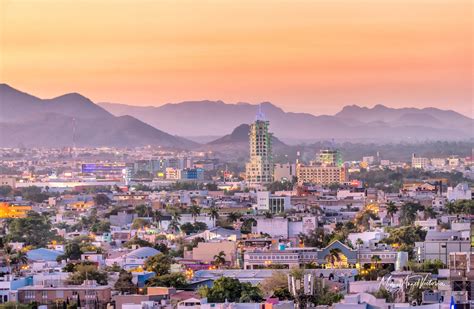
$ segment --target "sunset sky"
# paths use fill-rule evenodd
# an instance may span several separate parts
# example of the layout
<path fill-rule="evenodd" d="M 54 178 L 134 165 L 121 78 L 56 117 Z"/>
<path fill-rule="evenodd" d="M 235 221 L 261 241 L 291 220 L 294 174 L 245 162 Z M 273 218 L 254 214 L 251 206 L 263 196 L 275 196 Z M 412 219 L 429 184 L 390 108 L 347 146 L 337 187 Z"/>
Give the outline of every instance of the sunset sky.
<path fill-rule="evenodd" d="M 218 99 L 231 103 L 270 101 L 288 111 L 309 112 L 315 114 L 335 114 L 343 105 L 354 104 L 369 106 L 380 104 L 395 107 L 409 106 L 422 107 L 430 106 L 456 110 L 473 117 L 473 9 L 471 0 L 380 0 L 244 1 L 216 0 L 212 1 L 96 0 L 66 1 L 28 0 L 0 0 L 0 80 L 16 88 L 44 98 L 57 96 L 69 92 L 78 92 L 97 102 L 103 101 L 141 105 L 156 105 L 187 100 Z"/>

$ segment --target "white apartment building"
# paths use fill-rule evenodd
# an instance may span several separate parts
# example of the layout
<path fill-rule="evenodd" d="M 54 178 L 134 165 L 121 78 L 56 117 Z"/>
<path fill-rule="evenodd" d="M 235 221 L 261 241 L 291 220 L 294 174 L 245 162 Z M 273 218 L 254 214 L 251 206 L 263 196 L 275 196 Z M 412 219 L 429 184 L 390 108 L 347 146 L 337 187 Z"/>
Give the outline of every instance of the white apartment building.
<path fill-rule="evenodd" d="M 275 214 L 278 213 L 282 213 L 291 209 L 291 196 L 280 196 L 271 194 L 269 191 L 257 191 L 257 197 L 256 210 L 259 212 L 270 212 Z"/>
<path fill-rule="evenodd" d="M 424 157 L 417 157 L 416 154 L 413 154 L 412 157 L 412 168 L 419 169 L 425 169 L 429 166 L 430 162 L 430 161 L 428 158 Z"/>

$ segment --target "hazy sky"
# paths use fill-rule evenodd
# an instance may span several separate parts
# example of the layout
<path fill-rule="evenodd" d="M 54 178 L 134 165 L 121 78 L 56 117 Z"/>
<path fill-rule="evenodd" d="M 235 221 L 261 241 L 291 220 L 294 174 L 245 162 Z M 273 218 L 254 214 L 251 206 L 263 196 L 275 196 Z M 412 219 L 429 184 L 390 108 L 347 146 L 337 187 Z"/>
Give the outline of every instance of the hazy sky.
<path fill-rule="evenodd" d="M 303 111 L 315 114 L 334 113 L 347 104 L 370 106 L 381 104 L 395 107 L 408 106 L 449 108 L 473 116 L 473 5 L 471 0 L 354 0 L 272 1 L 218 0 L 211 1 L 105 0 L 57 1 L 37 0 L 0 0 L 0 80 L 14 87 L 42 97 L 52 97 L 68 92 L 79 92 L 97 102 L 104 101 L 143 105 L 158 105 L 186 100 L 219 99 L 232 103 L 270 101 L 288 111 Z"/>

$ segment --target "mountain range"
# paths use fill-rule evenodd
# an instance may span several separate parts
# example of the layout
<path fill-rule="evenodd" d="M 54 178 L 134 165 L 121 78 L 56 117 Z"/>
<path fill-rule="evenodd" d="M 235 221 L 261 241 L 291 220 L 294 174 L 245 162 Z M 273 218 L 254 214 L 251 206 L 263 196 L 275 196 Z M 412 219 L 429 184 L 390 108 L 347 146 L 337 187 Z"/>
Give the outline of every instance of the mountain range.
<path fill-rule="evenodd" d="M 51 99 L 42 99 L 17 90 L 5 84 L 0 84 L 0 146 L 5 147 L 20 146 L 45 146 L 52 147 L 73 146 L 110 146 L 127 147 L 151 145 L 173 148 L 190 148 L 197 145 L 193 142 L 161 131 L 131 116 L 126 115 L 117 117 L 85 97 L 76 93 L 67 94 Z"/>
<path fill-rule="evenodd" d="M 51 99 L 42 99 L 15 89 L 6 84 L 0 84 L 0 147 L 25 146 L 106 146 L 129 147 L 150 145 L 178 149 L 192 149 L 222 152 L 233 154 L 241 151 L 243 155 L 248 152 L 248 124 L 253 122 L 259 105 L 245 103 L 229 104 L 219 101 L 191 101 L 154 107 L 145 107 L 108 103 L 95 103 L 78 93 L 70 93 Z M 431 108 L 418 109 L 414 108 L 395 109 L 380 105 L 370 108 L 355 106 L 346 106 L 338 114 L 317 116 L 311 114 L 286 112 L 269 102 L 263 102 L 260 107 L 270 122 L 270 131 L 274 133 L 274 147 L 276 151 L 283 149 L 289 144 L 335 139 L 342 141 L 376 141 L 380 142 L 442 140 L 460 140 L 473 138 L 474 120 L 455 112 Z M 179 136 L 207 139 L 205 143 L 198 143 Z M 217 137 L 210 142 L 211 136 Z"/>
<path fill-rule="evenodd" d="M 228 157 L 239 158 L 247 158 L 249 154 L 249 137 L 248 137 L 250 126 L 249 124 L 241 124 L 234 129 L 230 134 L 225 135 L 221 137 L 198 147 L 196 150 L 217 152 L 224 156 Z M 277 138 L 278 137 L 272 136 L 272 146 L 274 154 L 284 153 L 289 151 L 289 147 L 284 143 Z"/>
<path fill-rule="evenodd" d="M 260 106 L 270 123 L 270 128 L 273 133 L 284 141 L 293 144 L 304 142 L 312 142 L 325 139 L 334 139 L 342 141 L 376 141 L 380 142 L 397 141 L 456 140 L 474 137 L 474 120 L 456 112 L 430 108 L 419 109 L 413 108 L 402 108 L 398 109 L 377 105 L 372 108 L 361 107 L 354 105 L 344 107 L 340 112 L 334 115 L 324 115 L 316 116 L 311 114 L 286 112 L 269 102 L 263 102 Z M 159 129 L 190 138 L 194 137 L 222 135 L 222 132 L 230 132 L 242 123 L 249 123 L 254 120 L 258 106 L 246 103 L 228 104 L 221 101 L 189 101 L 175 104 L 167 104 L 156 107 L 144 107 L 110 103 L 99 103 L 100 106 L 117 116 L 126 115 L 131 115 Z"/>

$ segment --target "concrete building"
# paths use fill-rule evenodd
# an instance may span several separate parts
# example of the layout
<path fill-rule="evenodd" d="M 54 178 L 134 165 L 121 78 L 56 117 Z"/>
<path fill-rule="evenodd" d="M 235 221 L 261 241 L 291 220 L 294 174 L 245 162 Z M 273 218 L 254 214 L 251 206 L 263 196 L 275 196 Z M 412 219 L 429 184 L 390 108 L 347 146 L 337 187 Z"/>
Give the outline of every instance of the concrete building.
<path fill-rule="evenodd" d="M 81 307 L 105 308 L 111 299 L 111 287 L 99 285 L 94 281 L 89 280 L 80 285 L 54 286 L 50 285 L 46 286 L 45 285 L 27 286 L 18 289 L 18 302 L 24 304 L 28 304 L 35 302 L 41 305 L 45 305 L 52 306 L 60 304 L 68 300 L 74 303 L 80 302 Z"/>
<path fill-rule="evenodd" d="M 0 177 L 0 186 L 9 186 L 13 189 L 17 188 L 16 187 L 16 179 L 15 177 L 1 176 Z"/>
<path fill-rule="evenodd" d="M 259 234 L 267 234 L 273 237 L 293 238 L 299 236 L 297 235 L 301 233 L 308 234 L 317 227 L 317 218 L 314 216 L 306 216 L 297 221 L 293 218 L 289 219 L 280 217 L 268 218 L 257 218 L 257 225 L 252 227 L 252 233 Z"/>
<path fill-rule="evenodd" d="M 318 156 L 318 161 L 321 165 L 326 166 L 335 166 L 339 167 L 342 166 L 342 156 L 340 152 L 336 149 L 321 149 Z"/>
<path fill-rule="evenodd" d="M 266 121 L 264 116 L 260 109 L 257 114 L 256 121 L 250 125 L 249 139 L 250 153 L 250 160 L 246 165 L 246 178 L 247 182 L 250 187 L 258 187 L 265 184 L 273 182 L 273 172 L 272 141 L 273 134 L 269 132 L 269 121 Z"/>
<path fill-rule="evenodd" d="M 216 242 L 200 242 L 197 247 L 193 248 L 192 253 L 192 259 L 200 261 L 206 263 L 210 263 L 214 261 L 214 256 L 219 254 L 222 250 L 225 254 L 225 259 L 230 265 L 234 265 L 236 261 L 236 249 L 237 247 L 236 242 L 230 241 L 220 241 Z"/>
<path fill-rule="evenodd" d="M 178 170 L 178 179 L 183 180 L 194 181 L 203 180 L 204 178 L 204 169 L 198 168 L 185 168 L 187 169 Z"/>
<path fill-rule="evenodd" d="M 451 202 L 459 200 L 471 200 L 472 198 L 472 192 L 468 184 L 466 183 L 461 183 L 454 187 L 448 187 L 447 192 L 447 200 Z"/>
<path fill-rule="evenodd" d="M 295 164 L 287 163 L 278 163 L 274 165 L 274 181 L 292 181 L 293 177 L 297 176 L 296 175 L 296 166 Z"/>
<path fill-rule="evenodd" d="M 471 243 L 469 239 L 469 230 L 465 233 L 458 231 L 447 231 L 443 232 L 433 231 L 428 231 L 424 242 L 415 242 L 415 253 L 417 261 L 433 260 L 437 259 L 441 260 L 445 264 L 447 264 L 450 252 L 469 252 L 471 248 Z"/>
<path fill-rule="evenodd" d="M 430 160 L 432 166 L 437 169 L 441 169 L 445 167 L 447 162 L 446 158 L 432 158 L 431 161 Z"/>
<path fill-rule="evenodd" d="M 312 165 L 305 165 L 299 164 L 297 167 L 296 172 L 299 184 L 307 183 L 327 185 L 344 182 L 346 179 L 345 171 L 343 167 L 332 166 Z"/>
<path fill-rule="evenodd" d="M 256 210 L 259 212 L 270 212 L 274 214 L 282 213 L 291 209 L 291 196 L 279 196 L 271 194 L 269 191 L 258 191 L 257 194 L 257 199 Z"/>
<path fill-rule="evenodd" d="M 416 154 L 413 154 L 412 157 L 412 168 L 419 169 L 425 169 L 429 166 L 430 162 L 431 161 L 427 158 L 423 157 L 417 157 Z"/>
<path fill-rule="evenodd" d="M 286 248 L 283 250 L 266 250 L 256 249 L 253 251 L 246 251 L 244 254 L 244 269 L 264 268 L 276 264 L 289 268 L 296 267 L 307 264 L 312 263 L 328 268 L 354 268 L 358 265 L 369 264 L 373 263 L 372 257 L 377 255 L 380 259 L 380 264 L 396 264 L 398 256 L 397 251 L 391 250 L 352 249 L 338 241 L 335 241 L 324 248 Z M 328 258 L 332 249 L 339 249 L 341 253 L 339 254 L 340 259 L 335 265 L 331 265 Z"/>

